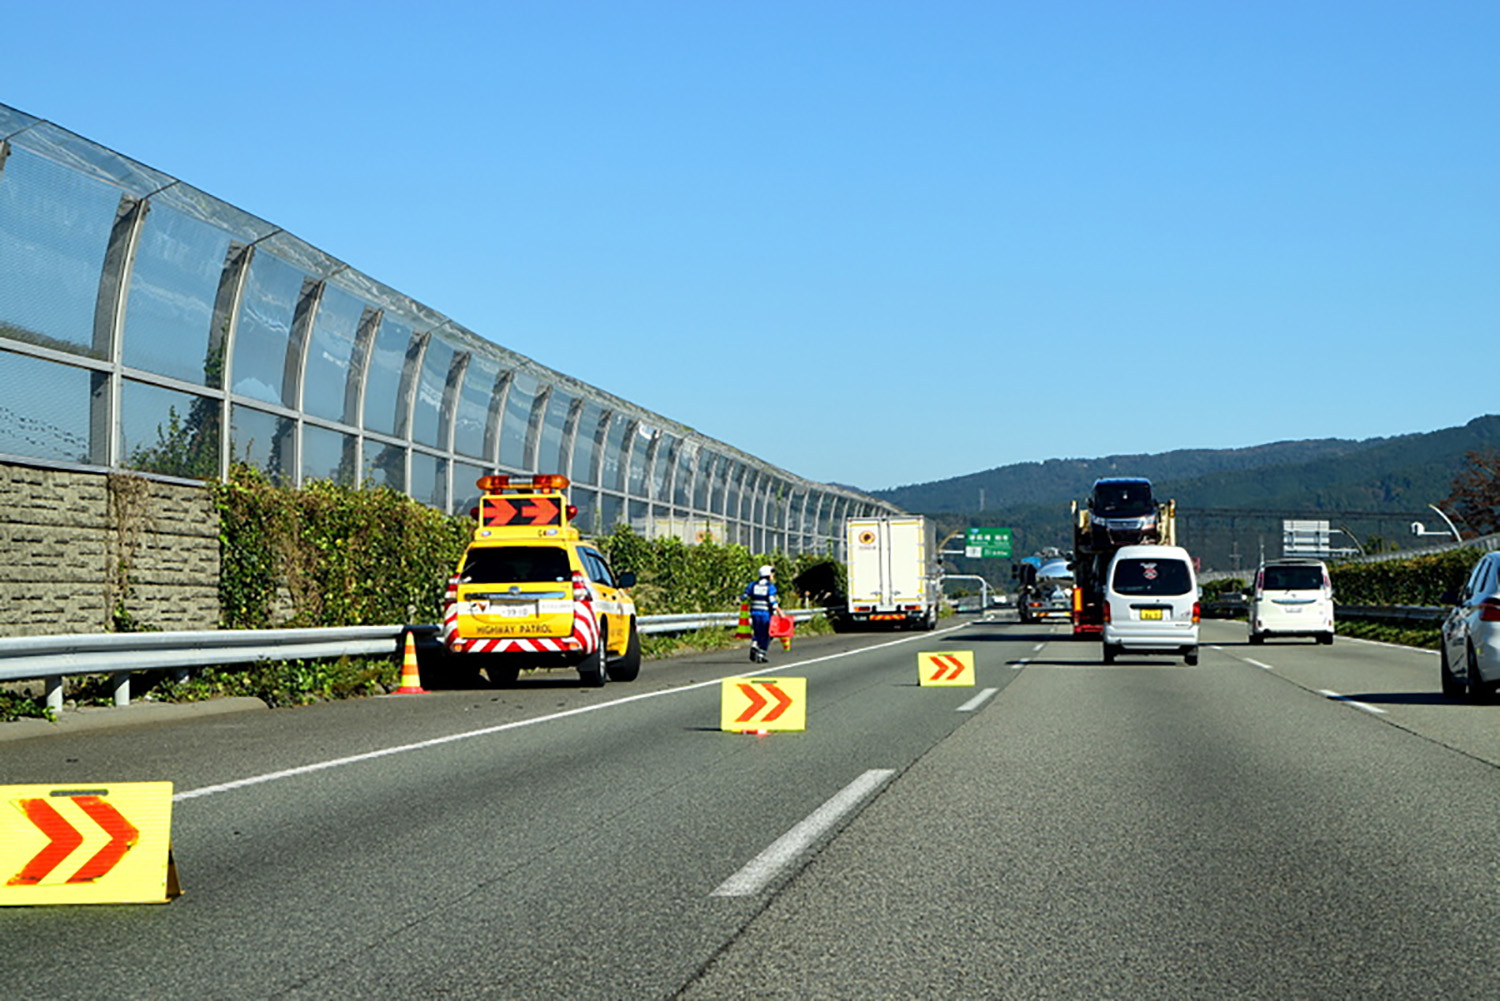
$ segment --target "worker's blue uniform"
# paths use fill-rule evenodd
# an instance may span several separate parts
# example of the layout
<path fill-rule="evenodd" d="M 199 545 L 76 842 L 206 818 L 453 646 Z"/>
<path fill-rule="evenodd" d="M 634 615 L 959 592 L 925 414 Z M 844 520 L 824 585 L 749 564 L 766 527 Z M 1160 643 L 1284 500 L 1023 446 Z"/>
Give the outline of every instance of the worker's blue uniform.
<path fill-rule="evenodd" d="M 751 660 L 765 661 L 765 652 L 770 646 L 770 625 L 772 614 L 779 609 L 776 585 L 767 577 L 762 577 L 746 586 L 742 599 L 749 604 L 752 633 Z"/>

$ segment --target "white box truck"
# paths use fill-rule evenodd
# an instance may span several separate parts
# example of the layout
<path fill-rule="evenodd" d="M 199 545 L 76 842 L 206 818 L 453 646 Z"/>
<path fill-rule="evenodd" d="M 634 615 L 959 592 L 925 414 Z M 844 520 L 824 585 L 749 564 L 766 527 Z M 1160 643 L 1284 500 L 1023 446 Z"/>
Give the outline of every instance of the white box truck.
<path fill-rule="evenodd" d="M 865 628 L 879 626 L 933 629 L 937 621 L 937 600 L 941 592 L 934 524 L 919 516 L 889 516 L 849 519 L 846 524 L 847 580 L 846 606 L 838 624 L 843 628 Z"/>

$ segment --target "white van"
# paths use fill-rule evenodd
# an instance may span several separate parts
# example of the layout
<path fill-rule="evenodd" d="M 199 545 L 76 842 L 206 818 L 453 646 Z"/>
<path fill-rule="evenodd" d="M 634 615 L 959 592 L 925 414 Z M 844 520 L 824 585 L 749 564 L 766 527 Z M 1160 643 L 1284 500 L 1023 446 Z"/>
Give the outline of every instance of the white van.
<path fill-rule="evenodd" d="M 1110 665 L 1122 653 L 1181 654 L 1188 665 L 1198 664 L 1200 606 L 1198 586 L 1191 557 L 1182 547 L 1162 545 L 1131 545 L 1120 548 L 1110 564 L 1104 593 L 1103 662 Z"/>
<path fill-rule="evenodd" d="M 1313 636 L 1319 643 L 1332 644 L 1335 632 L 1333 596 L 1330 578 L 1325 564 L 1321 560 L 1289 558 L 1265 561 L 1257 572 L 1248 610 L 1249 642 L 1260 645 L 1267 636 Z"/>

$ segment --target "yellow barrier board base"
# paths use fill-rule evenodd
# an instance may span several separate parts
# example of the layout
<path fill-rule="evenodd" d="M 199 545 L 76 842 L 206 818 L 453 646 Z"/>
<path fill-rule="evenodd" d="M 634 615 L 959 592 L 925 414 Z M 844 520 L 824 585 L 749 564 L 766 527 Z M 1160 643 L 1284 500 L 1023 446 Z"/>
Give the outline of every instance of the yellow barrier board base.
<path fill-rule="evenodd" d="M 802 731 L 806 729 L 806 678 L 799 677 L 779 678 L 737 677 L 723 679 L 721 689 L 721 730 L 731 732 Z"/>
<path fill-rule="evenodd" d="M 173 783 L 166 782 L 0 785 L 0 906 L 103 903 L 164 903 L 181 893 L 170 851 Z"/>
<path fill-rule="evenodd" d="M 945 687 L 974 686 L 976 682 L 973 651 L 918 652 L 919 683 L 923 687 Z"/>

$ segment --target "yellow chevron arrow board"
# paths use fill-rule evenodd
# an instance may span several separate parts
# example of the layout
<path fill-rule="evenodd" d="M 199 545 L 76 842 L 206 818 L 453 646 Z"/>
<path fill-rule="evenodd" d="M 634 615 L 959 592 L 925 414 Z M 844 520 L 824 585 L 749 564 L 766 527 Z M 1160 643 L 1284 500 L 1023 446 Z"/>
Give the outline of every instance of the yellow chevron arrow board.
<path fill-rule="evenodd" d="M 923 652 L 918 654 L 919 683 L 923 687 L 941 687 L 974 686 L 976 682 L 973 651 Z"/>
<path fill-rule="evenodd" d="M 723 679 L 721 687 L 721 730 L 734 732 L 802 731 L 806 729 L 806 678 L 798 677 L 778 678 L 757 678 L 738 677 Z"/>
<path fill-rule="evenodd" d="M 173 783 L 169 782 L 77 783 L 65 785 L 0 785 L 0 905 L 167 902 L 179 892 L 170 862 L 170 833 Z"/>

